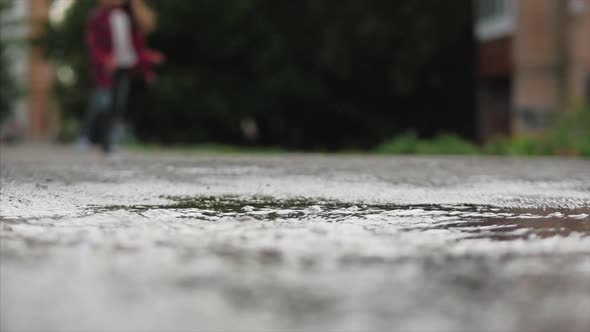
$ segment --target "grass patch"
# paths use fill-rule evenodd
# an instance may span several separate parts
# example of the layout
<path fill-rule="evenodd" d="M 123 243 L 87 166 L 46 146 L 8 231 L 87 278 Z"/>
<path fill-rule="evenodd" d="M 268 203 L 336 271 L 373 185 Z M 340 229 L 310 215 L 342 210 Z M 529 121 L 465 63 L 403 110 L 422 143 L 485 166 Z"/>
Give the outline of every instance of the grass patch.
<path fill-rule="evenodd" d="M 498 138 L 490 141 L 482 148 L 482 152 L 487 154 L 502 155 L 515 155 L 546 156 L 550 155 L 569 156 L 590 157 L 590 109 L 586 107 L 577 111 L 564 114 L 557 118 L 553 127 L 549 129 L 547 133 L 544 137 L 534 138 L 521 137 L 511 138 Z"/>
<path fill-rule="evenodd" d="M 421 154 L 425 155 L 442 154 L 469 155 L 479 154 L 478 147 L 456 135 L 450 134 L 440 134 L 432 139 L 419 139 L 414 131 L 409 131 L 383 143 L 376 148 L 374 152 L 385 154 Z"/>
<path fill-rule="evenodd" d="M 165 151 L 181 153 L 245 154 L 259 154 L 310 153 L 323 153 L 343 155 L 355 154 L 437 155 L 494 155 L 517 156 L 566 156 L 590 158 L 590 110 L 587 106 L 576 111 L 560 115 L 555 121 L 555 125 L 547 131 L 545 136 L 536 138 L 526 137 L 500 137 L 492 140 L 481 146 L 477 145 L 454 134 L 442 133 L 431 139 L 420 139 L 414 131 L 409 131 L 384 142 L 373 149 L 368 151 L 356 150 L 343 150 L 334 152 L 290 150 L 277 147 L 249 147 L 210 143 L 186 145 L 168 145 L 135 143 L 125 145 L 131 150 L 143 152 L 160 152 Z"/>
<path fill-rule="evenodd" d="M 410 131 L 386 141 L 374 149 L 373 152 L 384 154 L 405 154 L 428 155 L 436 154 L 447 155 L 482 155 L 533 156 L 566 156 L 590 158 L 590 108 L 582 107 L 576 112 L 566 113 L 557 117 L 554 126 L 550 128 L 544 136 L 536 138 L 530 137 L 499 137 L 488 142 L 483 146 L 478 146 L 453 134 L 440 134 L 432 139 L 419 139 L 414 131 Z"/>
<path fill-rule="evenodd" d="M 185 145 L 168 145 L 156 144 L 134 143 L 125 145 L 126 148 L 132 151 L 147 152 L 162 152 L 164 151 L 180 153 L 202 153 L 225 154 L 277 154 L 290 152 L 294 152 L 277 147 L 246 147 L 222 144 L 212 143 L 193 144 Z"/>

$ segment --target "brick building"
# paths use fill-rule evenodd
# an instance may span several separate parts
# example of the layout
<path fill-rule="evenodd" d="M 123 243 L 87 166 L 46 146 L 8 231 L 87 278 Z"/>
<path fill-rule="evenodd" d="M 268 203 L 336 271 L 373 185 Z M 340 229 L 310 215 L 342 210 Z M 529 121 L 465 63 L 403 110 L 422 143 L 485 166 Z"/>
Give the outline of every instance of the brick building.
<path fill-rule="evenodd" d="M 44 58 L 42 49 L 26 42 L 20 42 L 10 46 L 7 50 L 11 64 L 12 74 L 18 86 L 23 93 L 20 99 L 14 104 L 11 115 L 0 130 L 0 137 L 15 138 L 24 138 L 30 140 L 43 140 L 55 137 L 59 124 L 59 113 L 51 100 L 51 90 L 53 79 L 53 71 L 49 62 Z M 24 41 L 34 39 L 42 34 L 52 0 L 17 0 L 10 3 L 13 5 L 4 13 L 2 19 L 19 23 L 10 26 L 2 31 L 1 37 L 6 39 Z"/>
<path fill-rule="evenodd" d="M 475 0 L 476 17 L 474 30 L 478 45 L 478 113 L 480 138 L 483 142 L 495 136 L 508 135 L 541 135 L 550 124 L 556 113 L 570 111 L 590 98 L 590 0 Z"/>

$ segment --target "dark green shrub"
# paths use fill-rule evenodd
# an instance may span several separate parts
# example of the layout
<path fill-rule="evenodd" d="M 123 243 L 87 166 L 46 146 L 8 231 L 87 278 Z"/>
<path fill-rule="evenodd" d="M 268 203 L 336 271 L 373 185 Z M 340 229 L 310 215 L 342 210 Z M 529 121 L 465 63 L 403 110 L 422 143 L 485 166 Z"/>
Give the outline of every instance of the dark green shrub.
<path fill-rule="evenodd" d="M 555 120 L 555 125 L 550 128 L 544 137 L 534 138 L 525 137 L 507 138 L 496 138 L 487 143 L 483 148 L 483 152 L 487 154 L 506 155 L 557 155 L 590 157 L 590 111 L 587 106 L 579 108 L 576 112 L 567 113 L 556 116 Z"/>
<path fill-rule="evenodd" d="M 446 154 L 469 155 L 478 153 L 478 148 L 473 144 L 463 139 L 456 135 L 444 133 L 438 135 L 432 139 L 419 139 L 414 131 L 409 131 L 383 143 L 374 150 L 379 153 L 396 154 Z"/>
<path fill-rule="evenodd" d="M 418 144 L 419 143 L 417 135 L 414 131 L 409 131 L 402 134 L 398 135 L 391 139 L 386 141 L 374 149 L 377 153 L 397 154 L 411 154 L 416 153 Z"/>
<path fill-rule="evenodd" d="M 168 0 L 151 2 L 159 13 L 159 27 L 150 38 L 151 45 L 167 54 L 168 62 L 160 71 L 161 79 L 153 86 L 141 89 L 136 84 L 126 118 L 133 124 L 140 139 L 150 142 L 179 143 L 214 142 L 239 145 L 250 144 L 241 135 L 239 123 L 245 117 L 255 120 L 260 130 L 257 144 L 299 149 L 328 150 L 347 148 L 367 148 L 410 127 L 431 134 L 438 130 L 456 130 L 461 127 L 469 135 L 473 106 L 473 53 L 471 0 L 444 1 L 432 0 L 329 0 L 325 1 L 309 0 Z M 85 97 L 91 88 L 86 66 L 86 52 L 83 42 L 84 20 L 94 0 L 77 0 L 62 26 L 52 28 L 46 41 L 53 59 L 60 64 L 71 66 L 77 75 L 75 84 L 59 84 L 56 90 L 65 117 L 79 118 L 86 107 Z"/>
<path fill-rule="evenodd" d="M 4 39 L 0 39 L 0 126 L 8 116 L 12 108 L 12 104 L 16 98 L 18 91 L 14 78 L 10 71 L 11 65 L 7 53 L 7 45 L 8 41 Z M 12 2 L 11 0 L 0 0 L 0 14 L 11 6 Z M 7 24 L 15 24 L 12 22 L 7 23 L 5 22 L 0 22 L 0 29 L 5 28 Z"/>
<path fill-rule="evenodd" d="M 550 150 L 555 154 L 576 155 L 590 157 L 590 109 L 586 104 L 575 112 L 567 113 L 559 118 L 555 127 L 550 130 L 547 139 Z"/>

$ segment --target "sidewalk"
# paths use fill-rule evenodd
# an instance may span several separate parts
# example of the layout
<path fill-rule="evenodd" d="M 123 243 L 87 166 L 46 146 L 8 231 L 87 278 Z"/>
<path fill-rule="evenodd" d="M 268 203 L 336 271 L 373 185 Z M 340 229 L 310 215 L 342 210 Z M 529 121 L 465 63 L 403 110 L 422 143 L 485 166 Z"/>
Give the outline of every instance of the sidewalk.
<path fill-rule="evenodd" d="M 123 152 L 113 159 L 94 153 L 81 154 L 70 148 L 47 146 L 0 147 L 0 329 L 8 331 L 103 330 L 107 331 L 262 330 L 437 330 L 588 330 L 590 306 L 590 162 L 585 160 L 500 158 L 344 156 L 291 154 L 279 155 L 229 155 Z"/>

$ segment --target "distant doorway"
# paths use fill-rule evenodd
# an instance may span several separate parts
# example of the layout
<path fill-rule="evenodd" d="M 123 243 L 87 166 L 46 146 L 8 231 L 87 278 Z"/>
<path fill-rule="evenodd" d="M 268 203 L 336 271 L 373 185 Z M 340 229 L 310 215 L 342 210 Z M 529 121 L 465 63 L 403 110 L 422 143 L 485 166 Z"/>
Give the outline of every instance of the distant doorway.
<path fill-rule="evenodd" d="M 498 78 L 491 78 L 480 80 L 478 91 L 478 106 L 479 112 L 478 117 L 479 139 L 482 143 L 496 137 L 510 135 L 510 112 L 512 83 L 510 77 L 500 77 Z"/>

